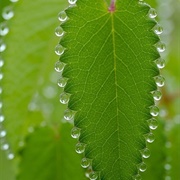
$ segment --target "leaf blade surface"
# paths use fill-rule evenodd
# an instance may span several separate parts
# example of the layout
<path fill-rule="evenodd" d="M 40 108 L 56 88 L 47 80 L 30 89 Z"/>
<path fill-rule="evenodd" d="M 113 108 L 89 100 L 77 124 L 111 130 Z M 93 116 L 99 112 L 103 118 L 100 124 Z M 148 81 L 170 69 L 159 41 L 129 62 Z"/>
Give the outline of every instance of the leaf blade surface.
<path fill-rule="evenodd" d="M 160 56 L 153 45 L 159 41 L 159 38 L 155 35 L 151 29 L 155 26 L 156 22 L 147 18 L 150 7 L 139 5 L 137 1 L 116 1 L 116 12 L 109 12 L 105 1 L 77 1 L 77 7 L 67 9 L 66 12 L 69 18 L 62 26 L 67 35 L 62 39 L 61 44 L 67 49 L 59 60 L 67 64 L 64 70 L 63 75 L 69 79 L 68 83 L 65 88 L 65 92 L 72 94 L 68 106 L 71 109 L 77 111 L 74 122 L 77 127 L 81 128 L 80 142 L 86 144 L 85 156 L 90 159 L 93 159 L 92 166 L 94 171 L 100 172 L 100 179 L 129 179 L 138 172 L 136 165 L 142 162 L 140 150 L 147 147 L 143 135 L 150 132 L 146 120 L 150 119 L 149 107 L 155 104 L 150 93 L 157 88 L 153 78 L 159 74 L 157 67 L 153 61 Z"/>

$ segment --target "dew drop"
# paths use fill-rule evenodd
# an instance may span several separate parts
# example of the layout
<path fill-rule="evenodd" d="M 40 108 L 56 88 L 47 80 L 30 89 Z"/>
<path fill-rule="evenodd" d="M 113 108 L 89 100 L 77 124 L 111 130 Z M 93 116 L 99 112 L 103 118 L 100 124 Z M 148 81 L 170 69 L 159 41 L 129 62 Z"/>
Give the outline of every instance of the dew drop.
<path fill-rule="evenodd" d="M 67 83 L 67 80 L 69 79 L 62 77 L 58 80 L 58 86 L 61 87 L 65 87 Z"/>
<path fill-rule="evenodd" d="M 14 154 L 13 153 L 9 153 L 7 156 L 8 159 L 10 160 L 14 159 Z"/>
<path fill-rule="evenodd" d="M 9 31 L 9 28 L 5 25 L 7 24 L 1 23 L 0 26 L 0 35 L 3 36 L 7 35 Z"/>
<path fill-rule="evenodd" d="M 165 43 L 164 43 L 160 41 L 160 43 L 159 41 L 156 45 L 157 49 L 157 51 L 161 53 L 165 51 L 166 47 Z"/>
<path fill-rule="evenodd" d="M 167 147 L 165 148 L 171 148 L 172 146 L 171 142 L 166 142 L 165 146 Z"/>
<path fill-rule="evenodd" d="M 63 30 L 60 26 L 56 28 L 55 31 L 55 35 L 58 37 L 62 37 L 64 35 L 64 31 Z"/>
<path fill-rule="evenodd" d="M 150 150 L 147 148 L 146 148 L 142 150 L 141 153 L 143 158 L 149 158 L 151 153 L 150 154 Z"/>
<path fill-rule="evenodd" d="M 6 136 L 6 134 L 7 134 L 5 130 L 1 130 L 3 131 L 0 131 L 0 136 L 1 138 Z"/>
<path fill-rule="evenodd" d="M 3 74 L 1 72 L 0 74 L 0 80 L 4 79 L 3 78 Z"/>
<path fill-rule="evenodd" d="M 6 50 L 6 44 L 5 44 L 2 42 L 0 42 L 0 52 L 2 52 Z"/>
<path fill-rule="evenodd" d="M 152 92 L 154 100 L 159 101 L 161 99 L 162 95 L 162 93 L 158 90 Z"/>
<path fill-rule="evenodd" d="M 147 168 L 146 164 L 143 162 L 141 164 L 140 163 L 138 167 L 141 172 L 145 172 Z"/>
<path fill-rule="evenodd" d="M 81 166 L 84 168 L 86 168 L 90 166 L 91 162 L 91 160 L 86 158 L 83 158 L 81 162 Z"/>
<path fill-rule="evenodd" d="M 74 127 L 73 128 L 71 131 L 71 134 L 72 138 L 77 139 L 80 137 L 80 130 L 81 132 L 80 128 Z"/>
<path fill-rule="evenodd" d="M 155 130 L 158 126 L 158 121 L 154 118 L 150 118 L 152 119 L 148 120 L 149 128 L 153 130 Z"/>
<path fill-rule="evenodd" d="M 98 179 L 98 173 L 93 171 L 93 173 L 92 171 L 89 175 L 89 179 L 91 180 L 95 180 Z"/>
<path fill-rule="evenodd" d="M 30 133 L 33 133 L 34 131 L 34 127 L 32 126 L 31 125 L 28 129 L 29 134 Z"/>
<path fill-rule="evenodd" d="M 157 24 L 153 29 L 154 29 L 155 34 L 159 35 L 163 33 L 163 27 L 161 25 Z"/>
<path fill-rule="evenodd" d="M 141 180 L 141 176 L 142 175 L 138 174 L 134 176 L 133 179 L 136 180 Z"/>
<path fill-rule="evenodd" d="M 4 9 L 2 15 L 2 16 L 5 20 L 9 20 L 10 19 L 14 16 L 14 12 L 13 12 L 11 7 L 7 7 L 5 8 Z"/>
<path fill-rule="evenodd" d="M 157 13 L 155 9 L 153 8 L 152 7 L 149 11 L 149 17 L 151 18 L 155 18 L 157 15 Z"/>
<path fill-rule="evenodd" d="M 171 165 L 169 164 L 165 164 L 164 167 L 166 170 L 170 170 L 171 169 Z"/>
<path fill-rule="evenodd" d="M 69 109 L 67 109 L 66 111 L 65 109 L 64 115 L 64 119 L 68 121 L 73 120 L 74 120 L 75 113 L 76 112 Z"/>
<path fill-rule="evenodd" d="M 0 67 L 3 67 L 4 63 L 4 62 L 1 58 L 0 60 Z"/>
<path fill-rule="evenodd" d="M 65 22 L 67 20 L 67 16 L 65 12 L 66 11 L 62 11 L 58 14 L 58 18 L 60 22 Z"/>
<path fill-rule="evenodd" d="M 145 136 L 146 140 L 148 143 L 152 143 L 155 139 L 154 134 L 150 132 L 150 133 Z"/>
<path fill-rule="evenodd" d="M 61 55 L 64 53 L 64 49 L 59 43 L 55 48 L 55 53 L 60 56 Z"/>
<path fill-rule="evenodd" d="M 9 144 L 5 143 L 7 144 L 3 144 L 1 148 L 3 150 L 8 150 L 9 148 Z"/>
<path fill-rule="evenodd" d="M 155 106 L 151 106 L 150 109 L 150 114 L 155 117 L 158 116 L 159 112 L 159 108 L 158 107 L 154 105 Z"/>
<path fill-rule="evenodd" d="M 5 119 L 3 115 L 0 115 L 0 122 L 1 124 L 4 120 Z"/>
<path fill-rule="evenodd" d="M 58 60 L 55 64 L 55 70 L 58 72 L 62 72 L 65 66 L 65 64 L 59 61 Z"/>
<path fill-rule="evenodd" d="M 157 67 L 160 69 L 164 68 L 165 66 L 165 60 L 161 58 L 160 58 L 156 60 Z"/>
<path fill-rule="evenodd" d="M 171 177 L 169 176 L 167 176 L 166 175 L 165 180 L 171 180 Z"/>
<path fill-rule="evenodd" d="M 78 0 L 68 0 L 69 4 L 71 5 L 75 5 L 77 1 Z"/>
<path fill-rule="evenodd" d="M 84 153 L 85 149 L 85 144 L 81 143 L 77 143 L 75 149 L 75 151 L 79 154 L 80 154 Z"/>
<path fill-rule="evenodd" d="M 60 96 L 60 102 L 63 104 L 67 104 L 69 102 L 70 94 L 63 92 Z"/>
<path fill-rule="evenodd" d="M 14 3 L 20 1 L 18 0 L 9 0 Z"/>
<path fill-rule="evenodd" d="M 0 110 L 3 106 L 3 103 L 1 101 L 0 104 Z"/>
<path fill-rule="evenodd" d="M 0 94 L 2 94 L 2 90 L 3 91 L 1 87 L 0 88 Z"/>
<path fill-rule="evenodd" d="M 24 141 L 19 141 L 18 145 L 19 147 L 23 147 L 25 145 Z"/>
<path fill-rule="evenodd" d="M 160 75 L 155 77 L 155 81 L 158 87 L 163 87 L 165 83 L 165 78 L 162 76 Z"/>

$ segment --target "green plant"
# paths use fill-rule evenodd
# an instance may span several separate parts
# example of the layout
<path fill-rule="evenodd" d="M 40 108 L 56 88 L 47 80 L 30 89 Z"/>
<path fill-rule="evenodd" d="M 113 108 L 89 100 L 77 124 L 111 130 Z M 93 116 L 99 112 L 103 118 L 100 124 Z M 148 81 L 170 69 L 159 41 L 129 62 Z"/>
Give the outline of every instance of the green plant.
<path fill-rule="evenodd" d="M 71 0 L 71 7 L 59 14 L 59 18 L 62 23 L 59 27 L 55 16 L 68 5 L 66 1 L 54 0 L 50 2 L 43 2 L 43 0 L 18 2 L 14 4 L 4 0 L 0 1 L 2 12 L 8 6 L 13 8 L 15 15 L 12 20 L 4 22 L 10 30 L 6 37 L 1 32 L 1 52 L 5 41 L 7 47 L 1 55 L 1 72 L 3 76 L 0 85 L 2 89 L 1 97 L 2 103 L 1 112 L 1 147 L 6 151 L 0 151 L 0 158 L 3 163 L 0 168 L 3 180 L 17 179 L 21 180 L 36 179 L 40 180 L 59 179 L 65 180 L 74 179 L 82 180 L 86 178 L 84 173 L 92 179 L 139 179 L 141 174 L 143 179 L 178 179 L 179 175 L 174 169 L 179 166 L 175 156 L 171 162 L 166 158 L 178 155 L 177 151 L 174 147 L 179 144 L 179 136 L 175 136 L 174 131 L 178 133 L 178 120 L 176 120 L 177 127 L 162 119 L 170 119 L 160 117 L 159 122 L 159 127 L 155 132 L 156 140 L 150 147 L 146 141 L 150 142 L 154 140 L 153 131 L 157 126 L 157 121 L 151 118 L 159 113 L 154 103 L 153 96 L 155 100 L 159 100 L 161 95 L 155 83 L 161 86 L 165 83 L 159 72 L 158 67 L 163 67 L 164 63 L 156 49 L 164 51 L 164 45 L 160 43 L 158 34 L 162 31 L 160 27 L 154 19 L 156 13 L 149 5 L 133 0 L 119 1 L 106 1 L 102 0 L 96 1 L 79 0 L 76 7 Z M 61 39 L 55 50 L 57 54 L 61 55 L 60 60 L 55 65 L 56 72 L 52 71 L 56 57 L 53 51 L 53 47 L 58 41 L 52 33 L 57 25 L 56 33 Z M 171 119 L 179 119 L 172 114 L 178 113 L 178 109 L 174 108 L 173 103 L 178 107 L 179 103 L 178 99 L 169 105 Z M 160 106 L 168 106 L 167 98 L 168 94 L 164 92 L 165 96 Z M 59 104 L 58 96 L 61 92 L 60 101 L 64 104 L 69 103 L 67 108 Z M 55 84 L 59 76 L 58 85 L 65 88 L 61 91 Z M 73 137 L 78 139 L 78 143 L 70 138 L 70 130 Z M 77 155 L 73 150 L 76 145 L 76 151 L 83 156 Z M 80 167 L 81 162 L 83 167 L 88 167 L 85 171 Z M 145 162 L 148 167 L 146 173 L 140 173 L 146 170 Z M 5 159 L 6 152 L 8 157 L 11 161 Z M 150 156 L 148 148 L 151 152 L 151 158 L 145 159 Z M 172 148 L 167 148 L 172 142 Z M 61 120 L 64 116 L 67 121 Z M 69 19 L 65 22 L 67 14 Z M 168 126 L 170 131 L 165 130 Z"/>

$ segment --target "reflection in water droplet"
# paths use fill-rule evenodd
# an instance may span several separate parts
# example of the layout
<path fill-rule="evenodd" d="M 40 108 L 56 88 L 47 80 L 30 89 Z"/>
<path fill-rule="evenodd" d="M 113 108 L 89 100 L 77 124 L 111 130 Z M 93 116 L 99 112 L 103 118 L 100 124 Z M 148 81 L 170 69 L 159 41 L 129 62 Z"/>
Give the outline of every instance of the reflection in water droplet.
<path fill-rule="evenodd" d="M 165 180 L 171 180 L 171 177 L 169 176 L 167 176 L 166 175 Z"/>
<path fill-rule="evenodd" d="M 55 64 L 55 70 L 58 72 L 62 72 L 65 66 L 65 64 L 59 61 L 58 60 Z"/>
<path fill-rule="evenodd" d="M 65 109 L 64 115 L 64 119 L 68 121 L 73 120 L 74 120 L 74 117 L 76 112 L 69 109 L 67 109 L 66 111 Z"/>
<path fill-rule="evenodd" d="M 62 11 L 58 14 L 58 18 L 60 22 L 65 22 L 67 20 L 67 16 L 65 12 L 66 11 Z"/>
<path fill-rule="evenodd" d="M 154 29 L 155 34 L 159 35 L 163 33 L 163 27 L 161 25 L 157 24 L 153 29 Z"/>
<path fill-rule="evenodd" d="M 71 5 L 75 5 L 77 1 L 78 0 L 68 0 L 69 4 Z"/>
<path fill-rule="evenodd" d="M 146 140 L 148 143 L 152 143 L 155 139 L 154 134 L 152 133 L 150 133 L 145 136 Z"/>
<path fill-rule="evenodd" d="M 74 139 L 78 139 L 80 136 L 80 128 L 74 127 L 73 128 L 71 131 L 71 135 Z"/>
<path fill-rule="evenodd" d="M 86 168 L 90 166 L 91 162 L 91 160 L 86 158 L 83 158 L 81 162 L 81 166 L 84 168 Z"/>
<path fill-rule="evenodd" d="M 0 110 L 3 106 L 3 103 L 1 101 L 0 104 Z"/>
<path fill-rule="evenodd" d="M 4 9 L 2 13 L 2 16 L 5 20 L 9 20 L 10 19 L 14 16 L 14 12 L 13 12 L 11 7 L 8 7 L 4 8 Z"/>
<path fill-rule="evenodd" d="M 75 151 L 79 154 L 80 154 L 84 153 L 85 149 L 85 144 L 81 143 L 77 143 L 75 149 Z"/>
<path fill-rule="evenodd" d="M 91 172 L 89 175 L 89 179 L 91 180 L 95 180 L 98 179 L 98 173 L 96 172 Z"/>
<path fill-rule="evenodd" d="M 159 112 L 159 108 L 158 107 L 154 105 L 155 106 L 151 106 L 150 109 L 150 114 L 155 117 L 158 116 Z"/>
<path fill-rule="evenodd" d="M 14 159 L 14 154 L 13 153 L 9 153 L 7 156 L 8 159 L 10 160 Z"/>
<path fill-rule="evenodd" d="M 162 95 L 162 93 L 158 90 L 152 92 L 154 100 L 159 101 L 161 99 Z"/>
<path fill-rule="evenodd" d="M 160 69 L 164 68 L 165 66 L 165 60 L 161 58 L 160 58 L 156 60 L 157 67 Z"/>
<path fill-rule="evenodd" d="M 0 60 L 0 66 L 1 68 L 4 64 L 4 62 L 1 58 Z"/>
<path fill-rule="evenodd" d="M 165 51 L 166 47 L 165 43 L 164 43 L 160 41 L 160 43 L 159 41 L 156 45 L 158 53 L 159 51 L 160 53 Z"/>
<path fill-rule="evenodd" d="M 58 80 L 58 86 L 61 87 L 65 87 L 67 83 L 67 80 L 69 79 L 62 77 Z"/>
<path fill-rule="evenodd" d="M 0 123 L 4 121 L 4 119 L 5 119 L 3 115 L 0 115 Z"/>
<path fill-rule="evenodd" d="M 67 104 L 69 102 L 70 94 L 63 92 L 60 96 L 60 102 L 63 104 Z"/>
<path fill-rule="evenodd" d="M 163 76 L 159 75 L 160 76 L 157 76 L 154 78 L 156 83 L 158 87 L 163 87 L 165 83 L 165 78 Z"/>
<path fill-rule="evenodd" d="M 18 2 L 20 0 L 9 0 L 12 2 Z"/>
<path fill-rule="evenodd" d="M 144 148 L 146 149 L 141 150 L 142 157 L 145 158 L 149 158 L 150 156 L 150 150 L 148 148 Z"/>
<path fill-rule="evenodd" d="M 30 133 L 33 133 L 34 131 L 34 127 L 30 126 L 28 129 L 29 134 Z"/>
<path fill-rule="evenodd" d="M 164 167 L 166 170 L 170 170 L 171 169 L 171 165 L 169 164 L 165 164 Z"/>
<path fill-rule="evenodd" d="M 6 50 L 6 44 L 5 44 L 2 42 L 0 42 L 0 52 L 2 52 Z"/>
<path fill-rule="evenodd" d="M 152 119 L 148 120 L 148 122 L 150 129 L 155 130 L 158 126 L 158 121 L 154 118 L 150 118 Z"/>
<path fill-rule="evenodd" d="M 9 148 L 9 144 L 5 143 L 7 144 L 3 144 L 1 148 L 3 150 L 8 150 Z"/>
<path fill-rule="evenodd" d="M 0 74 L 0 80 L 4 79 L 3 78 L 3 74 L 1 72 Z"/>
<path fill-rule="evenodd" d="M 5 130 L 1 130 L 3 131 L 0 131 L 0 136 L 1 138 L 6 136 L 6 134 L 7 134 Z"/>
<path fill-rule="evenodd" d="M 46 98 L 51 99 L 55 97 L 57 93 L 55 88 L 53 87 L 55 86 L 48 86 L 43 89 L 43 94 Z"/>
<path fill-rule="evenodd" d="M 64 35 L 64 31 L 63 30 L 60 26 L 55 29 L 55 33 L 57 37 L 62 37 Z"/>
<path fill-rule="evenodd" d="M 59 43 L 55 48 L 55 53 L 60 56 L 61 55 L 64 53 L 64 49 Z"/>
<path fill-rule="evenodd" d="M 134 176 L 133 179 L 136 180 L 141 180 L 141 178 L 140 174 L 138 174 Z"/>
<path fill-rule="evenodd" d="M 5 23 L 1 23 L 0 26 L 0 36 L 4 36 L 8 34 L 9 30 L 9 29 L 6 25 Z"/>
<path fill-rule="evenodd" d="M 138 167 L 141 172 L 145 172 L 147 168 L 146 164 L 143 162 L 142 163 L 138 165 Z"/>
<path fill-rule="evenodd" d="M 149 11 L 149 17 L 151 18 L 155 18 L 157 15 L 157 13 L 155 9 L 153 8 L 152 7 Z"/>

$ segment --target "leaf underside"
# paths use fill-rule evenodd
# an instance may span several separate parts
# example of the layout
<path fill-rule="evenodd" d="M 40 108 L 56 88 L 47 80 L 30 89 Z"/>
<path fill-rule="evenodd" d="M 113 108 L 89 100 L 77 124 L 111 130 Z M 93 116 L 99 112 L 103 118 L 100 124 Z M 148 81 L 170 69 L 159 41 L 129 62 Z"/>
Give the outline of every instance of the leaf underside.
<path fill-rule="evenodd" d="M 116 10 L 109 13 L 107 5 L 103 0 L 95 1 L 82 0 L 77 2 L 77 6 L 68 8 L 65 12 L 70 19 L 61 25 L 66 34 L 61 41 L 61 45 L 66 48 L 64 54 L 60 57 L 60 61 L 66 63 L 63 76 L 69 78 L 68 82 L 64 90 L 67 93 L 71 94 L 70 100 L 68 106 L 72 110 L 77 111 L 74 122 L 75 126 L 81 129 L 80 142 L 86 144 L 85 157 L 92 159 L 92 168 L 100 174 L 99 179 L 104 180 L 123 180 L 130 179 L 138 173 L 137 165 L 143 161 L 139 151 L 147 146 L 143 135 L 150 132 L 147 122 L 151 117 L 148 108 L 154 104 L 153 98 L 150 92 L 157 89 L 155 82 L 153 78 L 159 74 L 159 72 L 154 62 L 159 56 L 159 54 L 154 45 L 160 40 L 151 29 L 157 24 L 154 20 L 149 19 L 147 15 L 150 7 L 141 5 L 136 0 L 116 1 Z"/>

